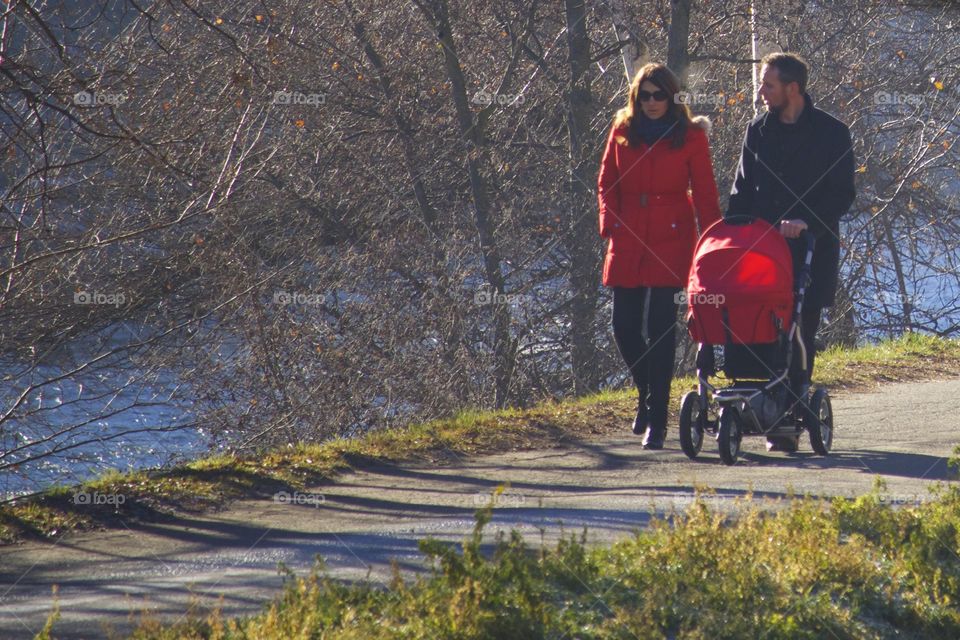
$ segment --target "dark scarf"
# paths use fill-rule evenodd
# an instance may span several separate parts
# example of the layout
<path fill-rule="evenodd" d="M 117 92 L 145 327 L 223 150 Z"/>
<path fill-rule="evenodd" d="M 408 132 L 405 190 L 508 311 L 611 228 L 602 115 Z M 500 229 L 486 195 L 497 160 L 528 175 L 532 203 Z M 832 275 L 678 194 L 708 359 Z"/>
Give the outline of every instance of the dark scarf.
<path fill-rule="evenodd" d="M 659 140 L 667 137 L 676 123 L 676 119 L 668 113 L 657 119 L 651 119 L 641 112 L 634 119 L 634 124 L 636 130 L 647 145 L 652 145 Z"/>

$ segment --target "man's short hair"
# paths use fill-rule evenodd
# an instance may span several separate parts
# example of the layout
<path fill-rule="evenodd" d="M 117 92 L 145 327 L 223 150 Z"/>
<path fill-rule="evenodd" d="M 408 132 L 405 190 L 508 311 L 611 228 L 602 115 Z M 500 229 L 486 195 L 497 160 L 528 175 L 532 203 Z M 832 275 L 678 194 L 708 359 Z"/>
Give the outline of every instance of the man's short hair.
<path fill-rule="evenodd" d="M 808 66 L 804 59 L 798 55 L 793 53 L 778 52 L 766 55 L 762 60 L 762 64 L 772 67 L 777 69 L 780 82 L 786 84 L 793 82 L 797 82 L 801 94 L 805 93 L 808 76 Z"/>

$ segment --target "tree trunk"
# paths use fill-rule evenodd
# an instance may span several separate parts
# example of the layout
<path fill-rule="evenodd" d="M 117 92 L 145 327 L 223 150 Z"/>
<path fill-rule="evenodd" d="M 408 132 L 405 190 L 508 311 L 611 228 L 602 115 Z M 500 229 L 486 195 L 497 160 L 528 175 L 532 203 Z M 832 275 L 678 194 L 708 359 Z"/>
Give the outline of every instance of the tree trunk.
<path fill-rule="evenodd" d="M 439 230 L 437 224 L 437 213 L 428 200 L 426 189 L 420 174 L 413 136 L 413 129 L 400 110 L 397 97 L 393 89 L 388 71 L 381 57 L 374 48 L 367 35 L 366 26 L 348 1 L 347 6 L 350 10 L 354 35 L 361 46 L 367 59 L 376 70 L 379 84 L 385 100 L 388 113 L 399 133 L 406 167 L 410 177 L 414 193 L 424 224 L 436 245 L 441 248 Z M 438 250 L 436 256 L 443 260 L 443 252 Z"/>
<path fill-rule="evenodd" d="M 671 19 L 668 37 L 668 44 L 667 65 L 679 78 L 681 87 L 685 88 L 687 83 L 689 60 L 688 48 L 690 15 L 692 0 L 671 0 Z"/>
<path fill-rule="evenodd" d="M 900 310 L 902 314 L 902 324 L 895 333 L 892 323 L 890 329 L 891 338 L 904 331 L 913 331 L 913 325 L 911 297 L 907 288 L 903 265 L 893 231 L 892 224 L 885 210 L 880 216 L 880 221 L 882 226 L 884 238 L 890 252 L 896 279 Z"/>
<path fill-rule="evenodd" d="M 584 0 L 566 0 L 567 40 L 569 53 L 570 77 L 567 118 L 569 149 L 571 200 L 570 216 L 565 236 L 568 240 L 572 294 L 570 322 L 570 347 L 575 395 L 583 395 L 599 389 L 599 376 L 596 346 L 594 342 L 596 308 L 598 299 L 599 245 L 597 238 L 592 184 L 595 184 L 597 169 L 592 148 L 587 142 L 590 125 L 592 99 L 589 72 L 590 50 Z"/>
<path fill-rule="evenodd" d="M 649 50 L 645 43 L 639 38 L 636 29 L 632 28 L 623 6 L 623 0 L 610 0 L 610 7 L 615 34 L 618 40 L 628 40 L 629 44 L 625 45 L 621 51 L 621 55 L 628 83 L 630 83 L 639 68 L 649 61 Z"/>
<path fill-rule="evenodd" d="M 480 171 L 483 158 L 482 148 L 484 135 L 482 124 L 476 121 L 469 105 L 466 83 L 457 52 L 449 18 L 448 0 L 414 1 L 432 23 L 441 45 L 463 143 L 472 198 L 474 203 L 474 223 L 478 235 L 486 280 L 491 288 L 490 305 L 493 310 L 495 406 L 499 408 L 507 404 L 509 388 L 514 369 L 516 352 L 516 341 L 510 335 L 511 315 L 505 294 L 505 281 L 501 266 L 501 256 L 494 237 L 490 201 L 487 186 Z"/>

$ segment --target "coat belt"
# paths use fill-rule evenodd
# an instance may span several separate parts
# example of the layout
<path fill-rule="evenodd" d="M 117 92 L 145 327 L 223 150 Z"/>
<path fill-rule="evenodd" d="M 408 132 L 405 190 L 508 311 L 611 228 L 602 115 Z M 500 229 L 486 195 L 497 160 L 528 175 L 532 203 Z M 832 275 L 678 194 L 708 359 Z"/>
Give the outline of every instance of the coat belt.
<path fill-rule="evenodd" d="M 688 200 L 688 194 L 685 192 L 670 192 L 655 194 L 641 193 L 639 196 L 640 207 L 644 207 L 655 204 L 685 204 Z"/>

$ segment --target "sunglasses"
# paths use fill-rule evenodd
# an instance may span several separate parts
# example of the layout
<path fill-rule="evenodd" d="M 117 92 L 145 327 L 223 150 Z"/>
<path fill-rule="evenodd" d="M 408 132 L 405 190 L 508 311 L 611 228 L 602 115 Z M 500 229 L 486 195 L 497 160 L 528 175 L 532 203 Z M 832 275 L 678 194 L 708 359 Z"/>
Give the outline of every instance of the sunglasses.
<path fill-rule="evenodd" d="M 640 90 L 637 95 L 642 103 L 653 99 L 659 102 L 668 100 L 668 96 L 667 92 L 663 90 L 657 90 L 651 93 L 651 92 L 644 90 Z"/>

